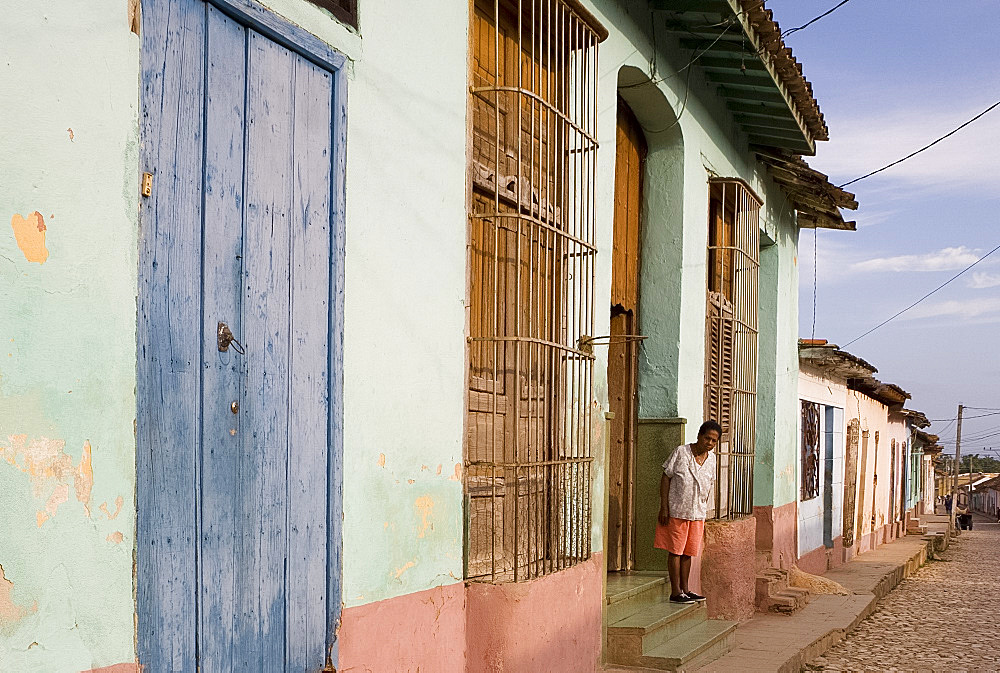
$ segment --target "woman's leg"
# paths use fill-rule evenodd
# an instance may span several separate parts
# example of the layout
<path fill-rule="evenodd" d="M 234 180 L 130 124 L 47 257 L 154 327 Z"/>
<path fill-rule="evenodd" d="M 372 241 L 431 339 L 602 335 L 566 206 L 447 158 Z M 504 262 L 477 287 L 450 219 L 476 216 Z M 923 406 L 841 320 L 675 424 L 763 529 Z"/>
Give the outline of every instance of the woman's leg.
<path fill-rule="evenodd" d="M 669 553 L 668 562 L 668 569 L 671 585 L 671 596 L 676 596 L 682 593 L 680 588 L 681 580 L 681 562 L 682 556 L 673 553 Z"/>
<path fill-rule="evenodd" d="M 691 561 L 692 557 L 687 555 L 681 555 L 679 558 L 680 582 L 680 590 L 685 593 L 689 590 L 689 578 L 691 566 Z"/>

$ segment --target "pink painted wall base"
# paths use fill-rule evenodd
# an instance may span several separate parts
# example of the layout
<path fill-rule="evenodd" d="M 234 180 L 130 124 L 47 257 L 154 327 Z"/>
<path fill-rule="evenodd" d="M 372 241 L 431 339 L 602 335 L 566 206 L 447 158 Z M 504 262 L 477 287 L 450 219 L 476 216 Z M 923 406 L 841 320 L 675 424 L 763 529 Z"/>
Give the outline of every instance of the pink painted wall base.
<path fill-rule="evenodd" d="M 809 552 L 799 557 L 797 565 L 800 569 L 808 573 L 820 575 L 833 568 L 843 564 L 845 557 L 842 535 L 834 539 L 832 548 L 820 547 Z"/>
<path fill-rule="evenodd" d="M 753 616 L 755 609 L 755 569 L 754 565 L 756 521 L 752 516 L 732 521 L 707 521 L 705 532 L 705 544 L 701 566 L 701 586 L 706 597 L 709 617 L 734 620 L 745 620 Z"/>
<path fill-rule="evenodd" d="M 344 610 L 339 637 L 339 672 L 344 673 L 365 673 L 387 671 L 416 671 L 516 673 L 596 671 L 599 667 L 602 644 L 602 620 L 604 557 L 600 552 L 579 565 L 533 581 L 507 584 L 458 583 Z"/>
<path fill-rule="evenodd" d="M 770 562 L 772 567 L 784 569 L 788 569 L 794 564 L 798 557 L 796 536 L 797 526 L 797 502 L 792 502 L 778 507 L 768 506 L 754 506 L 754 517 L 757 521 L 756 536 L 756 547 L 757 551 L 770 554 Z"/>
<path fill-rule="evenodd" d="M 464 671 L 465 667 L 466 636 L 465 631 L 465 584 L 456 583 L 344 610 L 339 635 L 339 660 L 338 671 L 342 673 L 366 673 L 378 671 Z"/>
<path fill-rule="evenodd" d="M 467 606 L 468 672 L 473 673 L 538 673 L 575 673 L 598 670 L 601 652 L 604 555 L 597 552 L 591 559 L 572 568 L 528 582 L 504 584 L 468 584 Z"/>

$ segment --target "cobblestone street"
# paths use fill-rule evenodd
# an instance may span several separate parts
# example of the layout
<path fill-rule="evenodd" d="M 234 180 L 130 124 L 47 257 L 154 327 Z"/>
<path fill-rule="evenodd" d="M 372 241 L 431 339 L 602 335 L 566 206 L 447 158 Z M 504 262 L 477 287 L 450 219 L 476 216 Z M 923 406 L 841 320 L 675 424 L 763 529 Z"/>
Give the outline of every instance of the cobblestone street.
<path fill-rule="evenodd" d="M 973 531 L 964 531 L 941 556 L 943 560 L 930 562 L 915 575 L 905 580 L 881 602 L 877 610 L 843 641 L 807 665 L 805 670 L 850 671 L 1000 671 L 1000 524 L 977 516 Z"/>

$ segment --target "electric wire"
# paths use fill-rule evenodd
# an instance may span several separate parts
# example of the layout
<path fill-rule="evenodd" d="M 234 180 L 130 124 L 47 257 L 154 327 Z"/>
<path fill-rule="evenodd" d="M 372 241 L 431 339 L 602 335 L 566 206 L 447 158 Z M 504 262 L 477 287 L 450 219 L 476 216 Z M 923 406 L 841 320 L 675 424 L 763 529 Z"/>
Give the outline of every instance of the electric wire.
<path fill-rule="evenodd" d="M 946 134 L 917 150 L 895 161 L 869 173 L 853 179 L 838 186 L 838 188 L 842 188 L 875 175 L 902 163 L 907 160 L 927 150 L 978 120 L 996 108 L 1000 106 L 1000 101 L 997 101 L 983 111 Z"/>
<path fill-rule="evenodd" d="M 781 33 L 781 37 L 784 38 L 796 32 L 803 30 L 813 24 L 831 14 L 851 1 L 849 0 L 843 0 L 835 6 L 804 24 L 800 26 L 786 30 Z"/>
<path fill-rule="evenodd" d="M 1000 249 L 1000 245 L 998 245 L 940 285 L 926 294 L 922 297 L 908 306 L 859 336 L 845 344 L 844 348 L 848 347 L 868 335 L 905 313 L 936 293 Z"/>
<path fill-rule="evenodd" d="M 966 416 L 963 413 L 963 420 L 967 420 L 976 418 L 980 418 L 989 416 L 1000 415 L 1000 410 L 998 410 L 994 413 L 990 413 L 978 415 Z M 947 419 L 927 419 L 931 422 L 957 421 L 957 417 Z M 963 407 L 967 409 L 973 409 L 970 407 Z"/>
<path fill-rule="evenodd" d="M 999 435 L 1000 435 L 1000 428 L 995 427 L 988 430 L 984 430 L 977 433 L 971 433 L 968 435 L 963 434 L 962 439 L 963 443 L 967 442 L 976 442 Z M 943 443 L 948 443 L 955 444 L 954 440 L 943 440 Z"/>

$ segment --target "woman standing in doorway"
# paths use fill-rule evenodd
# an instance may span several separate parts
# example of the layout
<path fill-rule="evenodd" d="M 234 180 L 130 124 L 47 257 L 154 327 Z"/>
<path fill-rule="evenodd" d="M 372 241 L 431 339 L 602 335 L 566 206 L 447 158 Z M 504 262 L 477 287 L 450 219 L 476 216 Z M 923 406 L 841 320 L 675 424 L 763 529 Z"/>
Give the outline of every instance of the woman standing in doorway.
<path fill-rule="evenodd" d="M 664 463 L 660 487 L 660 508 L 654 546 L 669 552 L 668 567 L 671 584 L 670 602 L 689 604 L 706 598 L 693 592 L 688 587 L 692 557 L 699 555 L 702 546 L 708 502 L 713 488 L 716 471 L 716 459 L 714 451 L 722 435 L 722 427 L 716 421 L 706 421 L 699 429 L 696 443 L 678 446 Z"/>

